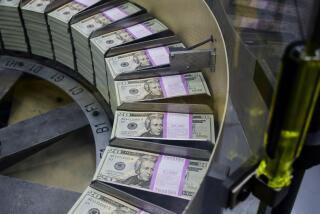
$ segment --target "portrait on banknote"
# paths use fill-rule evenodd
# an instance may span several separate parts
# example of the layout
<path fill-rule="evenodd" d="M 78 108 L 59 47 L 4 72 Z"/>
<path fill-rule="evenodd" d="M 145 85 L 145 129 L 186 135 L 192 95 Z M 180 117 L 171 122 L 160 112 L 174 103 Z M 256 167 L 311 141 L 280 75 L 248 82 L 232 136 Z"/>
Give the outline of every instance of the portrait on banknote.
<path fill-rule="evenodd" d="M 151 113 L 153 114 L 149 114 L 145 120 L 145 127 L 147 131 L 142 134 L 141 133 L 141 137 L 163 137 L 163 114 L 159 113 Z"/>
<path fill-rule="evenodd" d="M 162 91 L 161 86 L 159 80 L 160 79 L 147 79 L 144 84 L 144 88 L 148 93 L 144 98 L 144 100 L 159 99 L 164 97 Z"/>
<path fill-rule="evenodd" d="M 142 187 L 140 188 L 145 188 L 149 189 L 150 184 L 154 168 L 157 158 L 156 156 L 146 155 L 141 155 L 137 160 L 134 165 L 135 175 L 131 176 L 125 180 L 121 181 L 121 183 L 132 186 L 132 185 Z"/>
<path fill-rule="evenodd" d="M 124 62 L 123 62 L 119 65 L 122 67 L 126 67 L 130 66 L 133 70 L 140 70 L 148 67 L 151 66 L 151 62 L 149 60 L 148 56 L 145 54 L 141 54 L 141 52 L 137 52 L 139 53 L 132 54 L 134 55 L 128 59 L 130 61 Z"/>

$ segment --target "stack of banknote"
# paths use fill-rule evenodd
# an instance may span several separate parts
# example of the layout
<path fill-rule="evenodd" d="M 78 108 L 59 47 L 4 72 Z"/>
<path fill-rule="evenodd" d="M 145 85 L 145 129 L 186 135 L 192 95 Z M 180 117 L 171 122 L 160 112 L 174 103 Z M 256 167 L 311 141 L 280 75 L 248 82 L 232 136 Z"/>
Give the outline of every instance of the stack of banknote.
<path fill-rule="evenodd" d="M 115 96 L 115 85 L 114 83 L 117 77 L 121 75 L 124 76 L 131 73 L 149 69 L 162 67 L 169 66 L 170 62 L 169 55 L 169 47 L 181 47 L 181 48 L 185 47 L 181 42 L 176 44 L 169 45 L 167 46 L 163 46 L 136 51 L 109 57 L 105 59 L 106 63 L 107 77 L 110 97 L 110 101 L 117 100 L 111 96 Z M 112 103 L 110 104 L 116 106 L 116 104 Z"/>
<path fill-rule="evenodd" d="M 86 189 L 68 213 L 69 214 L 148 214 L 148 213 L 133 206 L 124 201 L 118 199 L 100 191 L 93 188 L 89 186 Z"/>
<path fill-rule="evenodd" d="M 53 53 L 53 49 L 50 37 L 50 34 L 48 25 L 45 14 L 46 8 L 50 3 L 55 0 L 31 0 L 21 7 L 24 21 L 26 28 L 26 30 L 29 40 L 31 52 L 33 54 L 45 57 L 52 59 L 54 58 Z"/>
<path fill-rule="evenodd" d="M 179 145 L 180 142 L 189 142 L 193 144 L 204 142 L 209 142 L 214 143 L 215 138 L 214 127 L 214 119 L 213 114 L 202 114 L 159 112 L 148 112 L 126 111 L 116 111 L 114 121 L 111 137 L 111 140 L 118 138 L 123 139 L 133 139 L 155 141 L 167 141 L 168 144 L 175 144 Z"/>
<path fill-rule="evenodd" d="M 170 103 L 175 101 L 175 100 L 170 98 L 176 98 L 176 101 L 176 102 L 183 101 L 188 102 L 185 100 L 181 99 L 182 97 L 193 96 L 193 99 L 196 99 L 195 95 L 204 98 L 202 95 L 210 96 L 210 93 L 204 77 L 200 71 L 195 73 L 187 73 L 185 74 L 168 76 L 139 79 L 135 79 L 122 81 L 115 81 L 115 96 L 111 96 L 111 98 L 116 100 L 111 100 L 111 106 L 113 113 L 120 106 L 125 108 L 126 104 L 138 102 L 143 101 L 151 102 L 153 101 L 157 102 L 161 100 L 170 99 Z"/>
<path fill-rule="evenodd" d="M 28 46 L 27 41 L 25 36 L 24 27 L 19 11 L 20 0 L 1 0 L 0 3 L 0 28 L 2 39 L 3 45 L 6 50 L 10 50 L 26 52 L 28 51 Z"/>
<path fill-rule="evenodd" d="M 54 49 L 55 59 L 60 62 L 72 69 L 75 69 L 74 54 L 73 48 L 73 44 L 70 32 L 69 23 L 73 16 L 79 13 L 89 7 L 100 1 L 98 0 L 74 0 L 69 2 L 54 10 L 48 14 L 48 21 L 50 28 L 52 39 Z"/>
<path fill-rule="evenodd" d="M 195 194 L 199 187 L 201 182 L 205 175 L 208 165 L 208 161 L 201 161 L 162 155 L 135 150 L 112 147 L 109 146 L 105 151 L 102 159 L 98 167 L 93 179 L 108 183 L 150 192 L 171 196 L 188 200 Z"/>
<path fill-rule="evenodd" d="M 119 5 L 117 4 L 111 5 L 107 3 L 105 8 L 100 8 L 100 9 L 90 13 L 90 16 L 83 19 L 71 25 L 73 41 L 74 43 L 78 72 L 90 82 L 94 84 L 94 74 L 89 39 L 92 32 L 102 27 L 136 14 L 142 11 L 142 9 L 134 4 L 129 2 L 125 2 Z"/>
<path fill-rule="evenodd" d="M 157 19 L 153 18 L 153 19 L 142 22 L 131 26 L 126 28 L 100 35 L 96 37 L 91 38 L 91 48 L 93 59 L 94 68 L 97 88 L 109 104 L 109 93 L 106 69 L 105 62 L 105 56 L 109 49 L 120 45 L 135 41 L 136 40 L 146 38 L 160 33 L 169 30 L 166 26 Z"/>

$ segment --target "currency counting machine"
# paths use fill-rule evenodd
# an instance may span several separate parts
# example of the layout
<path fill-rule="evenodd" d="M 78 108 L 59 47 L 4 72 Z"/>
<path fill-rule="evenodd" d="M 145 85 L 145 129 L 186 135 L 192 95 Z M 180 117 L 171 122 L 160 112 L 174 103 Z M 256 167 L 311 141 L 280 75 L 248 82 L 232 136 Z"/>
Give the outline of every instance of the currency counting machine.
<path fill-rule="evenodd" d="M 263 156 L 263 137 L 267 126 L 268 114 L 275 85 L 275 76 L 276 64 L 259 56 L 261 49 L 266 52 L 278 51 L 279 58 L 281 48 L 271 49 L 278 44 L 276 40 L 285 38 L 287 42 L 297 40 L 296 32 L 270 33 L 264 28 L 264 42 L 253 29 L 238 31 L 230 17 L 234 17 L 238 12 L 244 14 L 259 4 L 252 3 L 247 9 L 237 10 L 236 1 L 210 0 L 131 0 L 167 25 L 167 26 L 189 49 L 173 49 L 170 58 L 173 66 L 184 69 L 205 68 L 203 72 L 213 96 L 212 104 L 215 120 L 215 145 L 208 157 L 209 165 L 206 175 L 192 199 L 187 202 L 172 198 L 169 206 L 166 201 L 154 203 L 164 198 L 141 193 L 134 195 L 134 192 L 105 186 L 100 183 L 92 183 L 91 187 L 103 189 L 111 195 L 132 205 L 151 213 L 211 213 L 234 212 L 223 208 L 235 207 L 240 201 L 245 200 L 252 190 L 246 186 L 254 173 L 259 162 Z M 112 127 L 110 121 L 113 117 L 110 107 L 96 89 L 94 84 L 88 82 L 78 73 L 58 62 L 30 54 L 6 49 L 6 40 L 1 38 L 0 79 L 0 165 L 3 172 L 0 178 L 0 209 L 7 213 L 40 213 L 67 213 L 79 197 L 81 193 L 91 180 L 94 169 L 93 157 L 80 148 L 88 149 L 93 154 L 92 148 L 86 144 L 77 144 L 71 141 L 94 141 L 95 147 L 96 163 L 100 161 L 109 139 Z M 38 95 L 38 102 L 42 103 L 39 107 L 34 99 L 27 101 L 14 97 L 17 90 L 26 99 L 21 86 L 30 87 L 32 94 L 42 90 L 32 86 L 39 83 L 46 88 L 43 93 L 47 93 L 54 98 L 54 102 L 45 95 Z M 265 11 L 260 7 L 255 14 L 243 19 L 240 24 L 255 17 L 267 17 L 276 12 Z M 245 208 L 252 213 L 257 212 L 257 205 L 244 202 L 249 205 Z M 30 105 L 22 109 L 11 100 L 16 98 L 21 104 Z M 26 74 L 37 77 L 30 84 L 25 83 L 32 80 Z M 59 153 L 67 150 L 65 155 L 58 155 L 56 159 L 54 153 Z M 86 133 L 84 140 L 75 135 Z M 63 140 L 71 131 L 74 135 Z M 311 3 L 305 6 L 309 10 L 313 7 Z M 28 80 L 15 86 L 23 78 Z M 71 145 L 63 147 L 60 141 Z M 102 8 L 99 4 L 91 6 L 89 10 L 96 6 Z M 27 157 L 36 153 L 36 158 Z M 271 199 L 272 195 L 267 195 L 263 196 Z M 253 0 L 247 2 L 258 2 L 261 0 Z M 31 172 L 24 172 L 24 167 Z M 78 149 L 71 148 L 81 145 Z M 42 169 L 34 170 L 37 166 Z M 52 123 L 45 122 L 52 119 Z"/>

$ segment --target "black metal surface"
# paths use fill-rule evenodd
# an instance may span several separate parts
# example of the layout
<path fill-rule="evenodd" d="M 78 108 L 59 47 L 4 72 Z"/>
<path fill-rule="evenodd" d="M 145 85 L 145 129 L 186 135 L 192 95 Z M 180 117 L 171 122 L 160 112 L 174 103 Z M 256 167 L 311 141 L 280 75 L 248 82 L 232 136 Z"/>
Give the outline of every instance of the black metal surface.
<path fill-rule="evenodd" d="M 210 157 L 211 153 L 210 151 L 203 149 L 194 148 L 190 147 L 184 147 L 181 145 L 171 145 L 167 143 L 155 142 L 139 140 L 114 138 L 116 139 L 111 140 L 110 143 L 111 146 L 121 147 L 126 148 L 140 150 L 150 152 L 154 152 L 160 154 L 176 156 L 186 158 L 208 161 Z M 190 143 L 191 142 L 186 142 L 186 144 Z"/>
<path fill-rule="evenodd" d="M 20 77 L 22 73 L 23 72 L 17 71 L 18 72 L 6 71 L 2 71 L 4 72 L 0 72 L 0 78 L 1 82 L 0 89 L 0 102 L 2 99 L 14 85 Z"/>
<path fill-rule="evenodd" d="M 6 126 L 8 121 L 11 109 L 12 92 L 15 84 L 21 76 L 23 72 L 20 72 L 4 71 L 0 73 L 0 80 L 4 81 L 0 84 L 0 129 Z"/>
<path fill-rule="evenodd" d="M 222 209 L 223 205 L 227 203 L 228 194 L 222 185 L 223 182 L 227 177 L 230 169 L 227 166 L 215 163 L 212 163 L 203 183 L 198 191 L 191 204 L 187 209 L 187 213 L 201 213 L 205 214 L 209 213 L 216 214 L 222 213 Z"/>
<path fill-rule="evenodd" d="M 23 72 L 18 71 L 16 72 L 8 71 L 4 71 L 0 73 L 0 78 L 1 82 L 0 89 L 0 102 L 2 99 L 14 85 L 20 77 L 22 73 Z"/>
<path fill-rule="evenodd" d="M 54 140 L 58 139 L 71 132 L 89 125 L 88 121 L 82 113 L 81 109 L 75 104 L 69 104 L 67 106 L 53 110 L 49 112 L 4 128 L 0 129 L 0 142 L 1 146 L 0 151 L 0 168 L 4 168 L 34 152 L 49 145 L 54 142 Z"/>
<path fill-rule="evenodd" d="M 64 190 L 52 187 L 45 186 L 38 184 L 31 183 L 13 178 L 6 177 L 0 175 L 0 202 L 1 206 L 0 213 L 4 213 L 11 214 L 15 213 L 32 214 L 60 214 L 67 213 L 68 211 L 76 201 L 80 195 L 80 193 Z"/>
<path fill-rule="evenodd" d="M 305 173 L 305 170 L 303 169 L 298 169 L 294 171 L 292 182 L 290 186 L 287 194 L 285 198 L 275 207 L 273 207 L 271 213 L 274 214 L 289 214 L 291 213 L 297 196 Z"/>

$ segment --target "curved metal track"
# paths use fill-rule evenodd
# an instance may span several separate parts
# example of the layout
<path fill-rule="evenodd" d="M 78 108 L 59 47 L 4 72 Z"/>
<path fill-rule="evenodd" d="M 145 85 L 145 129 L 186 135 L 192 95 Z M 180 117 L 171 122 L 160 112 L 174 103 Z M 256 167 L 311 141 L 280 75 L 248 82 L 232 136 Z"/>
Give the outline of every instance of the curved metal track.
<path fill-rule="evenodd" d="M 43 64 L 47 61 L 41 59 L 42 64 L 36 60 L 5 55 L 0 55 L 0 77 L 3 82 L 0 86 L 0 102 L 24 73 L 30 74 L 49 82 L 61 89 L 71 97 L 75 103 L 70 104 L 62 107 L 9 126 L 0 123 L 0 169 L 5 168 L 42 149 L 69 133 L 90 125 L 95 144 L 96 156 L 96 165 L 98 165 L 104 151 L 109 142 L 112 127 L 110 121 L 110 110 L 98 93 L 78 75 L 74 74 L 72 70 L 64 69 L 63 65 L 54 64 L 54 67 L 62 67 L 58 70 Z M 0 175 L 0 189 L 1 195 L 7 195 L 0 199 L 3 212 L 12 213 L 20 213 L 23 209 L 25 214 L 30 213 L 66 213 L 72 206 L 78 198 L 80 194 L 72 191 L 36 184 L 10 177 Z"/>
<path fill-rule="evenodd" d="M 106 147 L 109 143 L 110 136 L 111 132 L 111 124 L 106 111 L 99 102 L 94 94 L 93 94 L 85 87 L 67 74 L 39 63 L 33 60 L 9 56 L 0 56 L 0 72 L 8 69 L 21 71 L 30 74 L 34 75 L 47 81 L 55 85 L 67 93 L 78 105 L 82 110 L 83 113 L 86 117 L 91 127 L 95 143 L 96 155 L 96 164 L 97 166 Z"/>

